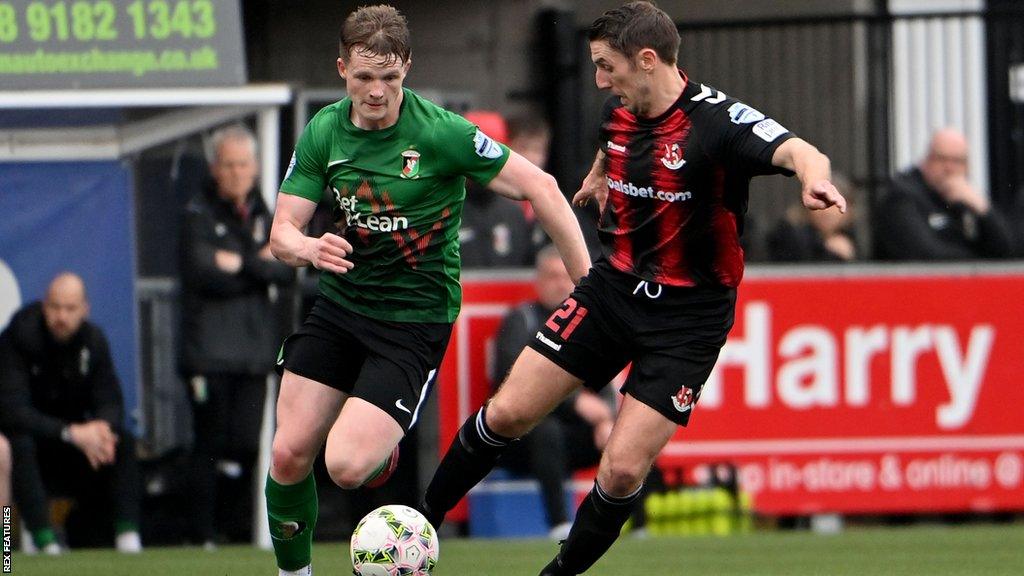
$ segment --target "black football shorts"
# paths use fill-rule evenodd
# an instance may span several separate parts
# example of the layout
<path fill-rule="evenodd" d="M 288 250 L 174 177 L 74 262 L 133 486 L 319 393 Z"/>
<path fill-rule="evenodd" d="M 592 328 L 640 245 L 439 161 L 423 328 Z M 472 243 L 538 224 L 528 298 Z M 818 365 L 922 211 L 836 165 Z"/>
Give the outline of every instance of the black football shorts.
<path fill-rule="evenodd" d="M 277 365 L 278 372 L 287 370 L 367 401 L 387 412 L 407 431 L 415 424 L 432 387 L 436 372 L 441 363 L 453 326 L 447 323 L 413 323 L 376 320 L 351 311 L 320 295 L 301 327 L 283 343 Z"/>
<path fill-rule="evenodd" d="M 649 282 L 614 269 L 605 261 L 599 261 L 584 280 L 539 329 L 529 343 L 530 347 L 594 389 L 600 389 L 632 361 L 632 368 L 621 392 L 632 396 L 678 424 L 685 426 L 733 324 L 736 295 L 736 289 L 718 286 L 674 287 Z"/>

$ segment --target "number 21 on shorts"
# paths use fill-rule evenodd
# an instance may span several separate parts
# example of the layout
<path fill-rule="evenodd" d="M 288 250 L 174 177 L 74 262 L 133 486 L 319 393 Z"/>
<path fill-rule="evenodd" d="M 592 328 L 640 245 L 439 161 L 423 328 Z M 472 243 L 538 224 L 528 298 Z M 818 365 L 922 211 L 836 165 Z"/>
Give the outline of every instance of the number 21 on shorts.
<path fill-rule="evenodd" d="M 564 340 L 568 340 L 573 332 L 588 313 L 588 309 L 584 306 L 580 306 L 574 298 L 570 297 L 563 303 L 561 308 L 552 313 L 545 323 L 546 327 L 558 335 Z"/>

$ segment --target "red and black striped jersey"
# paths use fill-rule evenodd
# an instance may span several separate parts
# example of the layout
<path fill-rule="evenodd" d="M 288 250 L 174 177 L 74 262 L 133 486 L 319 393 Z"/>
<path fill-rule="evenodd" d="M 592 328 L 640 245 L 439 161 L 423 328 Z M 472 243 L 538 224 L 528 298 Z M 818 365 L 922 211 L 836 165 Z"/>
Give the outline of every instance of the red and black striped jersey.
<path fill-rule="evenodd" d="M 625 108 L 618 97 L 610 98 L 603 109 L 600 137 L 609 197 L 598 224 L 604 257 L 616 269 L 649 281 L 672 286 L 719 285 L 737 287 L 743 275 L 743 251 L 739 242 L 748 201 L 749 182 L 753 176 L 765 174 L 792 174 L 771 164 L 777 146 L 794 135 L 772 119 L 753 108 L 709 86 L 692 82 L 681 72 L 686 84 L 681 96 L 668 110 L 654 118 L 639 118 Z"/>

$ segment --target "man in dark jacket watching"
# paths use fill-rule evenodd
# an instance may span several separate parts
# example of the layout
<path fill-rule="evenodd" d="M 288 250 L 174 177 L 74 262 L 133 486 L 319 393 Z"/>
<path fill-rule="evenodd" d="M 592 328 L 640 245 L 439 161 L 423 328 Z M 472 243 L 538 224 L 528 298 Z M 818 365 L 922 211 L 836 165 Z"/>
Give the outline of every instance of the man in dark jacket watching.
<path fill-rule="evenodd" d="M 218 471 L 238 482 L 237 498 L 224 508 L 238 514 L 229 525 L 250 527 L 252 494 L 249 490 L 258 447 L 267 376 L 272 369 L 279 340 L 275 307 L 277 287 L 293 281 L 293 269 L 274 260 L 267 245 L 272 218 L 256 185 L 259 170 L 256 141 L 252 132 L 242 125 L 231 125 L 215 132 L 211 139 L 214 158 L 210 165 L 213 180 L 187 204 L 183 220 L 182 252 L 183 344 L 182 367 L 189 384 L 194 420 L 194 527 L 197 537 L 208 546 L 215 545 Z"/>
<path fill-rule="evenodd" d="M 1012 242 L 1009 228 L 1002 216 L 992 209 L 988 199 L 967 181 L 968 149 L 965 137 L 958 131 L 949 128 L 937 131 L 931 141 L 928 154 L 919 166 L 896 176 L 880 197 L 874 209 L 874 232 L 877 257 L 889 260 L 965 260 L 983 258 L 1008 257 L 1012 252 Z"/>
<path fill-rule="evenodd" d="M 13 457 L 13 494 L 37 548 L 50 555 L 62 550 L 49 519 L 48 495 L 74 496 L 83 509 L 102 505 L 113 514 L 117 550 L 131 554 L 142 550 L 138 532 L 140 491 L 134 439 L 124 425 L 123 398 L 105 337 L 99 328 L 87 321 L 89 308 L 83 279 L 72 273 L 61 273 L 51 283 L 44 299 L 20 309 L 0 336 L 0 395 L 4 399 L 0 412 L 0 423 L 10 440 Z"/>

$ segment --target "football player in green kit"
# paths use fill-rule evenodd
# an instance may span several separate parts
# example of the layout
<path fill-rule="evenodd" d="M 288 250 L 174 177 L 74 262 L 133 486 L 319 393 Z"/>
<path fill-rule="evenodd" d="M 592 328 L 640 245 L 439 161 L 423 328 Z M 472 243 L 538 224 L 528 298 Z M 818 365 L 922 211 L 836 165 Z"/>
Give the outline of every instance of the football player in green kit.
<path fill-rule="evenodd" d="M 326 441 L 326 463 L 333 481 L 345 489 L 381 483 L 393 471 L 399 439 L 416 423 L 460 307 L 458 230 L 465 196 L 464 180 L 468 176 L 507 197 L 529 201 L 577 282 L 591 266 L 577 220 L 552 177 L 479 130 L 475 125 L 402 87 L 410 65 L 409 31 L 404 16 L 391 6 L 360 7 L 343 24 L 337 67 L 346 84 L 348 97 L 321 110 L 304 129 L 280 190 L 270 242 L 275 257 L 293 266 L 313 265 L 321 271 L 318 300 L 302 326 L 284 342 L 277 365 L 283 374 L 266 496 L 272 539 L 281 575 L 311 574 L 311 539 L 317 516 L 317 495 L 311 469 L 316 454 Z M 331 194 L 340 233 L 313 238 L 302 233 L 325 189 Z"/>

